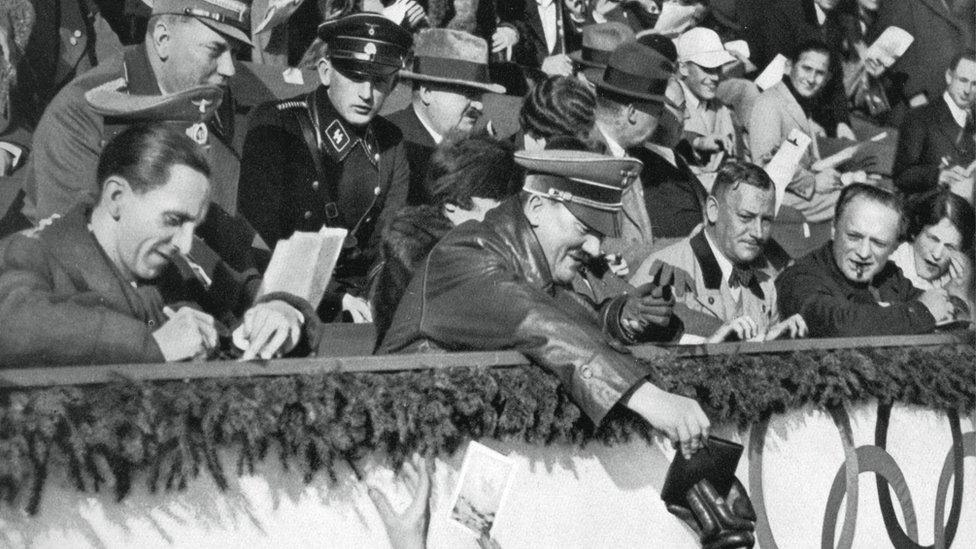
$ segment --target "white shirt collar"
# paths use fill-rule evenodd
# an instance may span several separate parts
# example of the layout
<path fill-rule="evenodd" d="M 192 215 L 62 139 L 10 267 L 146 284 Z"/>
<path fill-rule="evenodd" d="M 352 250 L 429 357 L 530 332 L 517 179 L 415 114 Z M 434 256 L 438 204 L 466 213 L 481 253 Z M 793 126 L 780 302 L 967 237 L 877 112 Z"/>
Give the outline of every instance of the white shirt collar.
<path fill-rule="evenodd" d="M 428 132 L 431 136 L 436 144 L 440 144 L 443 139 L 443 136 L 436 132 L 427 122 L 425 118 L 417 108 L 416 105 L 411 105 L 417 117 L 423 126 Z"/>
<path fill-rule="evenodd" d="M 669 162 L 673 167 L 678 167 L 675 156 L 674 150 L 651 142 L 646 142 L 645 145 L 649 149 Z"/>
<path fill-rule="evenodd" d="M 818 22 L 818 24 L 822 26 L 827 18 L 827 14 L 818 4 L 814 3 L 815 12 Z"/>
<path fill-rule="evenodd" d="M 606 133 L 598 124 L 597 126 L 605 141 L 608 147 L 610 155 L 616 157 L 621 158 L 626 156 L 626 152 L 624 148 Z"/>
<path fill-rule="evenodd" d="M 708 232 L 704 226 L 702 230 L 722 273 L 723 286 L 727 286 L 733 270 L 733 266 L 730 260 L 720 251 L 711 238 Z M 729 288 L 732 295 L 736 300 L 740 297 L 741 287 L 737 287 L 733 288 Z"/>
<path fill-rule="evenodd" d="M 953 118 L 960 127 L 965 127 L 967 114 L 965 110 L 960 108 L 952 99 L 947 90 L 943 95 L 943 98 L 947 105 Z"/>
<path fill-rule="evenodd" d="M 683 81 L 678 81 L 684 93 L 687 112 L 698 111 L 702 106 L 702 102 Z"/>
<path fill-rule="evenodd" d="M 547 46 L 548 52 L 554 52 L 558 37 L 557 8 L 555 0 L 536 0 L 540 19 L 542 26 Z"/>

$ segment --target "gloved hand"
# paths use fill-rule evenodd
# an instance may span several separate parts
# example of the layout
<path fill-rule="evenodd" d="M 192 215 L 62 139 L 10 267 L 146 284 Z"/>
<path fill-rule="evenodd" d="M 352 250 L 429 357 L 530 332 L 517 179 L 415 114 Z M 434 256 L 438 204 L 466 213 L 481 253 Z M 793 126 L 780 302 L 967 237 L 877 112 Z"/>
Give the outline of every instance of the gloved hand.
<path fill-rule="evenodd" d="M 649 269 L 647 274 L 654 283 L 659 286 L 670 286 L 676 296 L 683 297 L 686 292 L 694 292 L 696 287 L 694 280 L 687 272 L 682 269 L 666 263 L 660 260 L 655 260 Z"/>
<path fill-rule="evenodd" d="M 638 287 L 627 299 L 621 311 L 620 322 L 622 327 L 632 336 L 643 331 L 649 327 L 656 327 L 665 328 L 670 324 L 675 302 L 675 298 L 669 287 L 648 283 Z"/>
<path fill-rule="evenodd" d="M 727 498 L 722 498 L 708 481 L 703 479 L 687 491 L 687 507 L 671 504 L 667 505 L 668 511 L 684 521 L 698 534 L 703 548 L 712 549 L 750 548 L 755 544 L 754 532 L 756 516 L 747 492 L 738 479 L 735 479 Z"/>

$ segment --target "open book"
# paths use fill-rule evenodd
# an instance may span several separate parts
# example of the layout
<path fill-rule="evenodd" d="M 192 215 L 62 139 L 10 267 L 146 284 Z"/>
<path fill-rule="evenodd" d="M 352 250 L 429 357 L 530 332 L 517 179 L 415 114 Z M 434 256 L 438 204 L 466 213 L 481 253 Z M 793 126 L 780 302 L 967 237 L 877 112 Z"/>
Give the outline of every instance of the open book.
<path fill-rule="evenodd" d="M 335 268 L 347 233 L 347 229 L 323 227 L 319 232 L 296 232 L 287 239 L 278 241 L 258 293 L 258 297 L 275 292 L 286 292 L 305 299 L 314 307 L 318 307 Z"/>

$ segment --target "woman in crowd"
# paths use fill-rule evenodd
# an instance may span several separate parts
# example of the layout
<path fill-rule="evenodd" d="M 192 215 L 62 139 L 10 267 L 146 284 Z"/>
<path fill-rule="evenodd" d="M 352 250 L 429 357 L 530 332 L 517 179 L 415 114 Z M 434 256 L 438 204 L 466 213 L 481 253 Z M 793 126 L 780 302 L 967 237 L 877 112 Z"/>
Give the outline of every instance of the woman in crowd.
<path fill-rule="evenodd" d="M 432 155 L 425 183 L 425 190 L 430 199 L 430 204 L 405 207 L 398 212 L 382 235 L 381 260 L 372 287 L 373 316 L 377 337 L 377 348 L 392 322 L 395 311 L 415 271 L 435 245 L 454 227 L 468 220 L 482 220 L 487 212 L 518 191 L 519 177 L 513 157 L 514 149 L 510 143 L 497 140 L 484 134 L 468 137 L 450 136 L 441 143 Z"/>
<path fill-rule="evenodd" d="M 898 265 L 906 277 L 919 289 L 941 288 L 951 284 L 965 288 L 968 295 L 972 281 L 972 250 L 976 220 L 973 207 L 964 199 L 946 189 L 940 188 L 919 196 L 908 205 L 907 226 L 907 239 L 889 258 Z"/>
<path fill-rule="evenodd" d="M 513 137 L 516 147 L 531 151 L 537 151 L 545 149 L 547 142 L 557 136 L 574 137 L 585 141 L 593 129 L 595 122 L 595 111 L 596 99 L 594 93 L 581 81 L 571 77 L 559 76 L 550 76 L 536 85 L 524 99 L 519 118 L 521 131 Z"/>

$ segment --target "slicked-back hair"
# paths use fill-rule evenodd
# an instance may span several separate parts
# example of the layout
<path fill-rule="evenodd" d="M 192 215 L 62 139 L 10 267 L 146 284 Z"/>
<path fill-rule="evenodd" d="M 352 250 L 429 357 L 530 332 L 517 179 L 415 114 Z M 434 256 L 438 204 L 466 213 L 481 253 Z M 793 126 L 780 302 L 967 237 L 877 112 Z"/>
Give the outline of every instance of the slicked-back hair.
<path fill-rule="evenodd" d="M 829 58 L 833 58 L 830 47 L 823 39 L 812 37 L 803 40 L 796 44 L 790 53 L 790 58 L 791 62 L 796 63 L 804 53 L 812 51 L 821 53 L 825 55 Z"/>
<path fill-rule="evenodd" d="M 501 141 L 486 135 L 480 134 L 469 136 L 450 136 L 441 143 L 432 155 L 425 182 L 425 189 L 432 203 L 439 208 L 450 202 L 464 209 L 474 208 L 472 197 L 487 198 L 500 201 L 515 194 L 521 186 L 521 173 L 514 161 L 514 146 L 506 141 Z"/>
<path fill-rule="evenodd" d="M 763 190 L 774 190 L 775 186 L 768 174 L 760 167 L 752 163 L 741 161 L 731 161 L 724 164 L 718 171 L 710 194 L 721 202 L 730 191 L 736 189 L 743 183 Z"/>
<path fill-rule="evenodd" d="M 550 76 L 537 84 L 524 99 L 520 114 L 520 124 L 522 129 L 536 138 L 548 138 L 559 135 L 585 136 L 590 132 L 595 122 L 596 99 L 593 92 L 583 83 L 575 78 L 563 76 Z"/>
<path fill-rule="evenodd" d="M 943 186 L 924 193 L 917 195 L 908 200 L 906 207 L 906 236 L 908 240 L 914 240 L 922 231 L 926 227 L 938 224 L 944 217 L 962 234 L 961 251 L 971 253 L 976 229 L 976 213 L 968 201 Z"/>
<path fill-rule="evenodd" d="M 841 191 L 836 204 L 834 218 L 835 223 L 839 220 L 850 202 L 859 197 L 871 201 L 889 208 L 898 213 L 902 221 L 902 228 L 905 217 L 905 212 L 902 200 L 895 194 L 878 187 L 861 183 L 854 183 L 847 186 Z"/>
<path fill-rule="evenodd" d="M 955 72 L 960 62 L 964 59 L 971 61 L 976 62 L 976 49 L 968 48 L 970 49 L 964 49 L 955 54 L 951 59 L 949 64 L 947 66 L 947 70 Z"/>
<path fill-rule="evenodd" d="M 135 193 L 142 194 L 167 183 L 171 168 L 178 165 L 183 165 L 210 178 L 211 171 L 207 158 L 199 145 L 192 140 L 183 132 L 164 123 L 132 125 L 112 139 L 104 148 L 99 159 L 96 174 L 100 190 L 109 177 L 116 176 L 124 178 Z"/>

